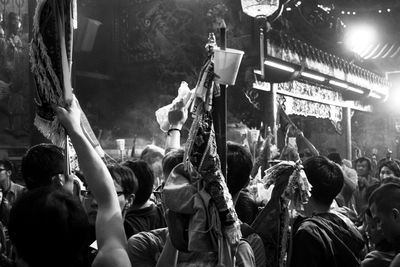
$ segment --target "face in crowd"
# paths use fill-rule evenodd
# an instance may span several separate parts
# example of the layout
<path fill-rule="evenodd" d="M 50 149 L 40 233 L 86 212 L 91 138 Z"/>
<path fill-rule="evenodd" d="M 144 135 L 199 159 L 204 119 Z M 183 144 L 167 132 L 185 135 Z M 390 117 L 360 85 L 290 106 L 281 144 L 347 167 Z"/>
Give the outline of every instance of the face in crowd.
<path fill-rule="evenodd" d="M 89 189 L 85 190 L 81 190 L 82 200 L 83 206 L 88 216 L 89 222 L 90 225 L 94 226 L 96 221 L 97 212 L 98 206 L 96 201 L 93 195 Z M 119 185 L 114 181 L 114 183 L 119 202 L 120 207 L 122 212 L 124 210 L 126 205 L 127 205 L 128 200 L 124 194 L 124 193 L 121 186 Z"/>
<path fill-rule="evenodd" d="M 7 190 L 7 189 L 10 179 L 12 172 L 12 171 L 7 169 L 3 164 L 0 164 L 0 190 L 2 191 Z"/>
<path fill-rule="evenodd" d="M 390 178 L 395 176 L 394 172 L 388 167 L 387 166 L 383 166 L 380 171 L 379 175 L 381 180 L 383 180 L 387 178 Z"/>
<path fill-rule="evenodd" d="M 390 243 L 395 244 L 399 241 L 398 240 L 399 235 L 395 229 L 397 229 L 397 226 L 400 220 L 400 214 L 391 212 L 386 212 L 378 209 L 375 203 L 370 207 L 374 222 L 375 222 L 376 226 L 376 232 L 382 232 L 383 234 Z"/>
<path fill-rule="evenodd" d="M 356 171 L 358 176 L 361 177 L 367 177 L 369 173 L 369 169 L 368 162 L 366 161 L 360 161 L 356 163 Z"/>

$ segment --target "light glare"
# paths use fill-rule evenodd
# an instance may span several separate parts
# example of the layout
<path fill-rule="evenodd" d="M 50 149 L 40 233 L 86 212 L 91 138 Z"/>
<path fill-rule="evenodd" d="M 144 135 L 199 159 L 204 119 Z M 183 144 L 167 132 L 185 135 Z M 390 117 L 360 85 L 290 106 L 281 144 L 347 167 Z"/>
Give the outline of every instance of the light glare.
<path fill-rule="evenodd" d="M 368 47 L 375 42 L 376 38 L 376 32 L 374 28 L 368 25 L 358 25 L 356 26 L 348 27 L 346 30 L 346 38 L 345 42 L 347 47 L 352 51 L 357 54 L 361 54 Z"/>
<path fill-rule="evenodd" d="M 306 72 L 302 72 L 301 75 L 302 76 L 315 80 L 323 82 L 324 80 L 325 82 L 325 78 L 323 76 L 317 75 L 310 73 Z"/>
<path fill-rule="evenodd" d="M 267 59 L 264 63 L 267 65 L 271 66 L 272 67 L 276 68 L 289 72 L 293 72 L 296 70 L 293 68 L 288 66 L 275 62 L 268 60 Z"/>

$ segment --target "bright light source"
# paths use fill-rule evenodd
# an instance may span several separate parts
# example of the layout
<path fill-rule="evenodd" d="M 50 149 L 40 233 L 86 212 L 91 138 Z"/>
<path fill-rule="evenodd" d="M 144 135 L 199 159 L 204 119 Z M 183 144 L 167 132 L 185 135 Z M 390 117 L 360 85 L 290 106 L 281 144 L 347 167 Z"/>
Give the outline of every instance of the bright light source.
<path fill-rule="evenodd" d="M 382 96 L 374 92 L 371 92 L 369 95 L 369 96 L 374 98 L 381 99 L 382 97 Z"/>
<path fill-rule="evenodd" d="M 353 15 L 356 15 L 356 12 L 353 12 Z"/>
<path fill-rule="evenodd" d="M 387 9 L 387 12 L 391 12 L 391 9 Z"/>
<path fill-rule="evenodd" d="M 287 7 L 286 10 L 287 11 L 291 11 L 292 10 L 291 7 Z"/>
<path fill-rule="evenodd" d="M 341 14 L 345 14 L 345 11 L 342 11 Z"/>
<path fill-rule="evenodd" d="M 357 54 L 359 54 L 372 44 L 375 43 L 376 37 L 376 32 L 374 28 L 368 25 L 354 25 L 350 27 L 350 26 L 346 29 L 345 42 L 347 47 L 352 51 Z"/>
<path fill-rule="evenodd" d="M 348 11 L 347 14 L 350 15 L 351 13 L 352 12 Z"/>
<path fill-rule="evenodd" d="M 333 80 L 330 80 L 329 83 L 335 86 L 336 86 L 346 89 L 349 87 L 347 83 L 346 85 L 346 83 Z"/>
<path fill-rule="evenodd" d="M 380 13 L 382 13 L 382 10 L 377 11 Z"/>
<path fill-rule="evenodd" d="M 296 70 L 293 68 L 288 66 L 275 62 L 269 60 L 265 60 L 264 63 L 265 64 L 272 67 L 283 70 L 289 72 L 293 72 Z"/>
<path fill-rule="evenodd" d="M 297 7 L 301 5 L 302 3 L 302 1 L 298 1 L 295 5 Z"/>
<path fill-rule="evenodd" d="M 301 76 L 302 76 L 315 80 L 322 82 L 326 80 L 325 79 L 323 76 L 317 75 L 307 72 L 301 72 Z"/>
<path fill-rule="evenodd" d="M 347 90 L 360 94 L 364 94 L 364 91 L 360 89 L 352 87 L 353 86 L 349 86 L 347 89 Z"/>

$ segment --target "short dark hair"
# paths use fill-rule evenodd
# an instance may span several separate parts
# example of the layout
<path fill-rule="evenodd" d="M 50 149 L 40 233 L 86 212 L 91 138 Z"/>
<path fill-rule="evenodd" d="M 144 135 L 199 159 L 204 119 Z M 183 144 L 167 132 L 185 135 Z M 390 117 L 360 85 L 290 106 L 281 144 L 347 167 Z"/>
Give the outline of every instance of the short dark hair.
<path fill-rule="evenodd" d="M 128 196 L 132 194 L 136 194 L 137 191 L 139 186 L 138 184 L 138 180 L 137 178 L 131 169 L 126 166 L 123 166 L 119 164 L 111 164 L 113 165 L 108 165 L 107 167 L 114 181 L 121 186 L 125 196 Z"/>
<path fill-rule="evenodd" d="M 384 212 L 388 212 L 389 211 L 393 208 L 399 208 L 400 206 L 400 185 L 398 184 L 392 183 L 388 183 L 380 186 L 375 190 L 374 190 L 369 198 L 368 203 L 369 208 L 374 204 L 376 205 L 377 209 Z"/>
<path fill-rule="evenodd" d="M 52 144 L 39 144 L 30 148 L 23 157 L 21 165 L 22 176 L 29 191 L 38 187 L 44 186 L 48 186 L 52 184 L 52 177 L 55 175 L 64 173 L 65 169 L 65 157 L 62 149 Z"/>
<path fill-rule="evenodd" d="M 247 192 L 241 191 L 239 194 L 239 196 L 235 205 L 235 209 L 237 213 L 239 219 L 243 222 L 249 224 L 247 225 L 251 225 L 258 213 L 258 208 L 256 203 L 252 197 Z"/>
<path fill-rule="evenodd" d="M 182 149 L 173 149 L 175 150 L 170 150 L 164 157 L 162 161 L 162 168 L 165 180 L 166 179 L 167 179 L 172 170 L 179 164 L 183 162 L 184 156 L 184 150 Z"/>
<path fill-rule="evenodd" d="M 153 145 L 149 145 L 145 147 L 140 156 L 140 159 L 148 163 L 148 164 L 152 164 L 157 158 L 161 158 L 161 160 L 164 156 L 165 151 L 160 147 Z"/>
<path fill-rule="evenodd" d="M 366 162 L 367 162 L 367 166 L 369 172 L 370 171 L 372 170 L 371 160 L 369 158 L 365 157 L 359 157 L 359 158 L 355 160 L 355 165 L 359 163 Z"/>
<path fill-rule="evenodd" d="M 6 170 L 6 171 L 10 171 L 14 172 L 14 167 L 11 161 L 7 160 L 8 159 L 2 159 L 4 160 L 0 160 L 0 165 L 3 165 Z"/>
<path fill-rule="evenodd" d="M 309 159 L 304 162 L 304 170 L 306 174 L 308 180 L 312 186 L 311 193 L 312 197 L 316 200 L 326 205 L 330 205 L 337 195 L 338 195 L 342 188 L 344 183 L 344 177 L 343 173 L 341 169 L 338 165 L 326 158 L 322 156 L 317 156 Z"/>
<path fill-rule="evenodd" d="M 340 165 L 342 165 L 343 161 L 342 163 L 342 159 L 339 153 L 335 152 L 328 154 L 327 158 L 336 163 Z"/>
<path fill-rule="evenodd" d="M 237 143 L 231 142 L 227 142 L 227 186 L 231 195 L 236 194 L 248 184 L 250 180 L 250 174 L 253 166 L 251 154 L 246 148 L 241 145 Z"/>
<path fill-rule="evenodd" d="M 389 168 L 393 172 L 396 177 L 400 177 L 400 168 L 398 164 L 395 161 L 391 160 L 386 160 L 388 161 L 384 161 L 379 165 L 377 174 L 379 177 L 382 168 L 385 167 Z"/>
<path fill-rule="evenodd" d="M 150 167 L 145 161 L 141 160 L 134 161 L 127 161 L 122 164 L 131 169 L 134 173 L 137 178 L 139 186 L 133 202 L 133 204 L 137 205 L 141 205 L 148 201 L 151 195 L 153 190 L 154 180 L 155 180 L 154 175 Z"/>
<path fill-rule="evenodd" d="M 9 231 L 11 239 L 17 250 L 19 256 L 27 262 L 32 267 L 50 267 L 55 266 L 66 267 L 81 266 L 85 261 L 86 248 L 88 241 L 89 225 L 87 216 L 81 204 L 70 194 L 62 190 L 56 190 L 50 187 L 39 187 L 22 195 L 15 202 L 11 211 Z"/>

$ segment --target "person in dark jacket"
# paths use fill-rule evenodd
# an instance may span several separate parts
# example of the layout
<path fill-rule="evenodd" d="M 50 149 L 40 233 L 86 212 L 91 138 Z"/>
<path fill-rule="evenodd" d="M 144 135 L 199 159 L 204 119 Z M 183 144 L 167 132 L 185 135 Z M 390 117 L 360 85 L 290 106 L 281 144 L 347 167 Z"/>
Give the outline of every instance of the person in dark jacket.
<path fill-rule="evenodd" d="M 304 163 L 304 170 L 312 187 L 310 200 L 305 206 L 304 214 L 298 216 L 293 225 L 293 245 L 290 257 L 290 266 L 295 267 L 307 266 L 342 267 L 359 266 L 361 252 L 364 247 L 364 242 L 362 236 L 351 221 L 343 215 L 330 209 L 332 202 L 342 189 L 344 181 L 343 174 L 339 166 L 326 158 L 321 156 L 317 156 L 309 159 Z"/>

